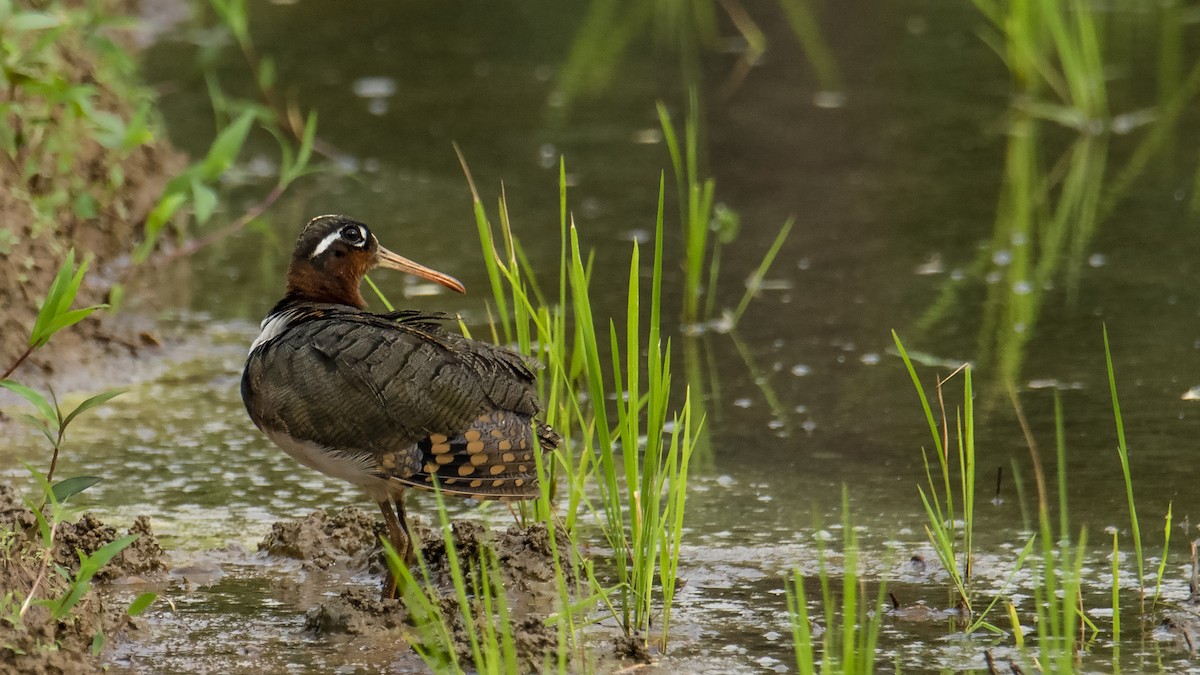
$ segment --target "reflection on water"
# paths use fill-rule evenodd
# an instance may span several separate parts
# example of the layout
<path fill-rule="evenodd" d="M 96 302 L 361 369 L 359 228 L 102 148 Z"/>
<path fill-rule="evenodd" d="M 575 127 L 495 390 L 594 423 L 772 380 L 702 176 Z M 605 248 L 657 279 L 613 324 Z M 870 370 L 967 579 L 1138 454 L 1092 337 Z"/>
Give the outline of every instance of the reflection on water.
<path fill-rule="evenodd" d="M 722 284 L 706 289 L 716 308 L 736 306 L 748 278 L 790 214 L 797 221 L 762 289 L 731 337 L 672 329 L 676 359 L 708 408 L 705 460 L 696 464 L 676 621 L 681 638 L 669 670 L 768 671 L 792 663 L 781 589 L 789 568 L 812 570 L 846 484 L 872 575 L 891 574 L 901 604 L 946 608 L 945 580 L 933 562 L 922 575 L 906 567 L 914 555 L 935 562 L 922 530 L 920 451 L 928 433 L 903 367 L 890 350 L 893 327 L 921 360 L 925 381 L 972 360 L 981 388 L 1017 388 L 1038 439 L 1054 438 L 1050 389 L 1059 389 L 1064 403 L 1073 518 L 1094 532 L 1126 523 L 1099 329 L 1109 327 L 1148 551 L 1162 546 L 1156 520 L 1172 502 L 1177 524 L 1200 506 L 1194 489 L 1197 404 L 1179 397 L 1197 384 L 1198 249 L 1194 101 L 1200 86 L 1193 25 L 1177 4 L 1132 13 L 1119 1 L 1092 30 L 1104 39 L 1090 47 L 1080 26 L 1027 54 L 1018 34 L 996 30 L 990 46 L 973 35 L 985 21 L 969 3 L 933 10 L 913 1 L 870 7 L 825 2 L 819 14 L 823 46 L 790 55 L 799 1 L 748 7 L 769 50 L 756 60 L 732 98 L 705 98 L 704 153 L 720 199 L 739 216 L 738 240 L 721 250 Z M 473 295 L 426 295 L 396 276 L 378 278 L 388 296 L 420 309 L 458 311 L 477 334 L 487 317 L 486 277 L 473 227 L 469 194 L 449 142 L 461 143 L 487 202 L 495 203 L 502 180 L 514 228 L 534 269 L 558 269 L 557 157 L 565 154 L 574 215 L 585 244 L 596 248 L 597 315 L 621 314 L 630 240 L 653 231 L 659 174 L 670 165 L 653 104 L 663 97 L 680 120 L 682 108 L 658 83 L 680 74 L 654 47 L 648 22 L 680 3 L 549 4 L 536 11 L 498 2 L 436 7 L 365 1 L 351 14 L 330 3 L 254 3 L 251 23 L 259 48 L 277 61 L 280 79 L 320 115 L 321 136 L 347 154 L 346 170 L 308 177 L 257 225 L 163 276 L 202 351 L 80 421 L 60 471 L 105 477 L 86 497 L 119 520 L 146 512 L 181 556 L 233 544 L 250 551 L 275 518 L 361 500 L 342 485 L 297 466 L 253 430 L 237 396 L 237 378 L 256 323 L 278 296 L 294 232 L 313 214 L 343 211 L 372 224 L 389 246 L 463 280 Z M 254 606 L 244 623 L 273 624 L 266 645 L 287 642 L 303 605 L 274 606 L 276 579 L 252 553 L 233 553 L 220 584 L 185 598 L 193 633 L 180 632 L 164 642 L 184 651 L 188 638 L 222 651 L 213 669 L 253 659 L 259 651 L 240 653 L 215 610 Z M 982 667 L 983 638 L 953 638 L 945 622 L 895 619 L 887 621 L 882 643 L 905 669 Z M 977 504 L 977 579 L 999 589 L 1025 536 L 1017 491 L 1006 478 L 997 501 Z M 154 79 L 174 83 L 163 101 L 173 134 L 188 149 L 203 147 L 202 88 L 186 79 L 192 46 L 167 41 L 146 58 Z M 700 53 L 706 34 L 754 36 L 724 24 L 736 3 L 690 3 L 672 26 L 694 25 L 691 74 L 714 91 L 745 54 Z M 994 399 L 976 428 L 981 476 L 1029 460 L 1004 398 Z M 325 643 L 300 640 L 278 663 L 301 670 L 366 663 Z M 567 81 L 586 58 L 605 70 L 603 95 L 573 99 L 567 117 L 553 112 Z M 663 306 L 684 306 L 682 235 L 669 227 Z M 1186 531 L 1173 541 L 1167 581 L 1171 598 L 1186 598 Z M 1062 55 L 1103 59 L 1105 78 L 1072 80 Z M 258 198 L 252 170 L 230 191 L 228 213 Z M 814 96 L 832 88 L 846 93 L 841 107 L 815 107 Z M 824 50 L 837 81 L 809 80 Z M 1158 658 L 1151 643 L 1125 659 Z M 1085 601 L 1103 607 L 1105 589 L 1095 588 Z M 1097 570 L 1109 565 L 1099 550 L 1086 562 Z M 5 476 L 23 472 L 5 452 Z M 616 57 L 587 57 L 586 44 Z"/>

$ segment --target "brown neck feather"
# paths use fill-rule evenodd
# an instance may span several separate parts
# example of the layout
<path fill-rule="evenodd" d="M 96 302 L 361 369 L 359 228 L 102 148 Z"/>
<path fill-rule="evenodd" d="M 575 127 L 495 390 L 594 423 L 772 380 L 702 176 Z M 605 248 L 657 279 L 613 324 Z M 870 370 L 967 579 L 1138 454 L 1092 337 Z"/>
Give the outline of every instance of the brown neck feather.
<path fill-rule="evenodd" d="M 305 301 L 348 305 L 360 309 L 365 309 L 367 305 L 360 291 L 360 282 L 366 271 L 366 266 L 345 260 L 331 269 L 319 270 L 314 267 L 311 261 L 306 260 L 298 261 L 294 260 L 289 270 L 286 297 Z"/>

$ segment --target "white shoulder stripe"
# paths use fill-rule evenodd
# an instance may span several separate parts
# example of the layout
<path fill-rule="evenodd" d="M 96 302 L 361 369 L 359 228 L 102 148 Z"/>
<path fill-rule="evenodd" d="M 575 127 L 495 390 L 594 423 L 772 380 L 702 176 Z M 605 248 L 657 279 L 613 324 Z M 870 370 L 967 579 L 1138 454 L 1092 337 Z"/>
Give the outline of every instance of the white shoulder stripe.
<path fill-rule="evenodd" d="M 284 312 L 277 314 L 273 314 L 267 317 L 262 321 L 260 333 L 253 342 L 249 351 L 252 352 L 259 347 L 278 336 L 287 329 L 293 317 L 291 312 Z"/>

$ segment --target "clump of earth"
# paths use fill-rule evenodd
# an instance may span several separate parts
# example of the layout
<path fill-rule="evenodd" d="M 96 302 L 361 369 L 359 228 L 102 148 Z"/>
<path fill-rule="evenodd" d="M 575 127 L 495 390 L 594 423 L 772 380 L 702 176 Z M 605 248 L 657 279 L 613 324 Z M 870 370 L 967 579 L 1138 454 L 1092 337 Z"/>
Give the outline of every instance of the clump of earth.
<path fill-rule="evenodd" d="M 32 602 L 22 611 L 26 598 L 60 600 L 70 593 L 69 583 L 55 569 L 60 567 L 76 575 L 80 566 L 80 552 L 89 556 L 105 545 L 125 535 L 88 512 L 74 522 L 60 522 L 54 529 L 53 546 L 49 549 L 43 545 L 37 517 L 10 485 L 0 483 L 0 610 L 6 617 L 21 614 L 19 622 L 0 621 L 0 672 L 55 673 L 102 672 L 101 662 L 92 652 L 98 632 L 108 639 L 134 626 L 125 606 L 112 603 L 90 589 L 65 616 L 55 619 L 50 607 Z M 139 583 L 163 578 L 167 569 L 162 550 L 145 517 L 139 517 L 126 532 L 139 537 L 97 572 L 92 580 L 103 582 Z"/>
<path fill-rule="evenodd" d="M 345 507 L 331 514 L 316 510 L 305 517 L 276 523 L 258 548 L 272 555 L 297 559 L 307 573 L 317 575 L 333 572 L 370 574 L 375 583 L 352 585 L 331 596 L 321 597 L 306 613 L 305 630 L 316 635 L 372 635 L 392 631 L 408 639 L 417 634 L 412 614 L 401 599 L 381 599 L 379 583 L 383 577 L 381 537 L 384 533 L 383 524 L 357 507 Z M 558 644 L 556 631 L 545 619 L 559 608 L 550 533 L 544 524 L 513 525 L 502 531 L 493 531 L 474 521 L 458 521 L 451 525 L 452 541 L 462 569 L 469 570 L 487 550 L 493 554 L 506 593 L 514 642 L 525 672 L 540 671 L 548 658 L 553 659 Z M 440 529 L 431 529 L 414 522 L 410 528 L 424 560 L 436 602 L 446 620 L 460 662 L 471 662 L 470 641 L 457 604 L 446 543 Z M 570 541 L 561 533 L 556 533 L 558 550 L 571 551 Z M 476 600 L 472 611 L 482 620 L 479 604 Z M 413 574 L 420 582 L 422 572 L 414 565 Z"/>

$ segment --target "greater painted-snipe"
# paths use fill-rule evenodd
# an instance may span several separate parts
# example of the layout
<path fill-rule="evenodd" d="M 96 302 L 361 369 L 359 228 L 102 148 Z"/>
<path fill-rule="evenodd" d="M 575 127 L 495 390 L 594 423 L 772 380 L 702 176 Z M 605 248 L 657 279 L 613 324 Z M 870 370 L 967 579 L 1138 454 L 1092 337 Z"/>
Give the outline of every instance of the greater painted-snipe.
<path fill-rule="evenodd" d="M 407 488 L 433 489 L 436 480 L 444 494 L 483 499 L 528 499 L 539 495 L 534 454 L 557 446 L 558 434 L 536 418 L 542 408 L 535 392 L 533 364 L 519 353 L 447 332 L 441 325 L 447 315 L 404 310 L 381 314 L 368 312 L 359 288 L 363 276 L 372 268 L 385 267 L 416 275 L 463 293 L 465 289 L 456 279 L 413 262 L 382 247 L 366 225 L 341 215 L 313 218 L 301 232 L 288 269 L 286 293 L 263 320 L 261 332 L 251 347 L 241 382 L 242 397 L 251 419 L 273 442 L 303 465 L 360 486 L 381 507 L 391 545 L 408 561 L 413 551 L 402 499 Z M 384 596 L 393 595 L 396 584 L 390 577 L 384 584 Z"/>

